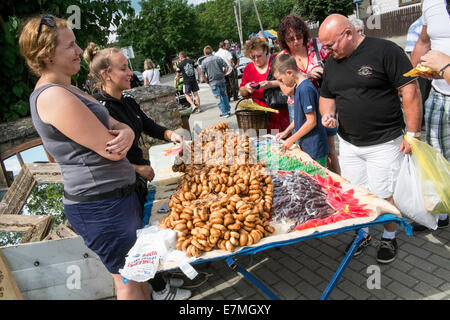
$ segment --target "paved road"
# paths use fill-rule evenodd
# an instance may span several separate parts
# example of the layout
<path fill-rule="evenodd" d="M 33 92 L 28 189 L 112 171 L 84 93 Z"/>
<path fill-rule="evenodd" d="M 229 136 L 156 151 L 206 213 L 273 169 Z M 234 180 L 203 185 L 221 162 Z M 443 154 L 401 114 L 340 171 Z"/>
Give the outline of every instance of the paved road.
<path fill-rule="evenodd" d="M 450 300 L 450 227 L 439 230 L 420 233 L 413 236 L 407 236 L 402 228 L 398 230 L 397 237 L 399 248 L 397 259 L 388 265 L 378 264 L 376 260 L 377 242 L 381 238 L 382 226 L 371 227 L 372 243 L 362 254 L 351 261 L 329 299 L 334 300 L 417 300 L 425 299 Z M 247 269 L 282 299 L 309 300 L 319 299 L 322 293 L 344 256 L 344 250 L 353 237 L 354 232 L 350 231 L 326 237 L 304 241 L 293 245 L 269 249 L 254 255 L 238 258 L 239 263 Z M 236 272 L 228 267 L 225 261 L 221 260 L 194 266 L 200 274 L 194 281 L 187 281 L 187 285 L 192 285 L 192 300 L 209 299 L 213 300 L 236 299 L 269 299 L 253 285 L 253 284 Z M 192 115 L 190 119 L 191 129 L 197 122 L 205 128 L 218 122 L 220 113 L 214 98 L 207 84 L 200 84 L 200 92 L 202 113 Z M 367 283 L 372 283 L 369 278 L 373 273 L 373 266 L 379 266 L 381 278 L 380 288 L 369 289 Z M 238 128 L 234 114 L 229 118 L 224 120 L 233 128 Z M 162 82 L 168 85 L 173 85 L 173 75 L 163 77 Z M 234 109 L 235 102 L 230 102 Z"/>

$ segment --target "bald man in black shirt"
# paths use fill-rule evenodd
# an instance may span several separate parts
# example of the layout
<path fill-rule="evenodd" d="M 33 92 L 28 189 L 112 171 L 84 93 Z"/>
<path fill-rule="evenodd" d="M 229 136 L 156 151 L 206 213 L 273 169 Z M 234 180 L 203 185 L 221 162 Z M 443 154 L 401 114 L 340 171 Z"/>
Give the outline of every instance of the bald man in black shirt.
<path fill-rule="evenodd" d="M 371 38 L 359 33 L 345 16 L 334 14 L 326 18 L 319 29 L 319 38 L 323 45 L 331 54 L 325 65 L 319 104 L 323 126 L 331 128 L 338 126 L 341 175 L 354 184 L 368 186 L 370 192 L 393 203 L 393 191 L 403 155 L 411 152 L 411 147 L 403 138 L 405 127 L 408 135 L 419 138 L 421 125 L 422 107 L 420 92 L 415 78 L 407 78 L 402 75 L 412 68 L 411 62 L 402 49 L 394 43 L 383 39 Z M 392 223 L 385 226 L 376 260 L 381 263 L 388 263 L 394 260 L 397 253 L 396 224 Z M 366 236 L 357 252 L 358 255 L 370 243 L 370 236 L 366 228 Z"/>

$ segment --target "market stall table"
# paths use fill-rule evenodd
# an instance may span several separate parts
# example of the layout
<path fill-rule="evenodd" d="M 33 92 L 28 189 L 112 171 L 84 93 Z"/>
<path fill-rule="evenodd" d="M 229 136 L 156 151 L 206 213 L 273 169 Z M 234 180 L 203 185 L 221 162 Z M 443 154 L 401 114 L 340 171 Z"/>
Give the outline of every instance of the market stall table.
<path fill-rule="evenodd" d="M 225 260 L 232 269 L 240 273 L 271 299 L 279 299 L 276 295 L 265 285 L 239 264 L 236 258 L 245 255 L 252 255 L 267 249 L 289 245 L 310 239 L 324 237 L 352 230 L 358 231 L 358 235 L 353 242 L 349 250 L 342 260 L 334 275 L 331 279 L 323 293 L 320 299 L 327 299 L 337 284 L 340 278 L 353 257 L 363 237 L 362 228 L 395 222 L 404 228 L 407 235 L 412 235 L 412 228 L 401 215 L 396 208 L 385 201 L 369 194 L 365 188 L 352 185 L 359 200 L 363 199 L 372 205 L 369 216 L 344 220 L 328 225 L 319 225 L 315 227 L 301 230 L 301 228 L 292 232 L 287 232 L 287 227 L 280 223 L 272 223 L 276 230 L 272 235 L 264 238 L 256 244 L 239 248 L 234 253 L 218 249 L 207 252 L 190 263 L 192 265 L 219 260 Z M 165 168 L 160 171 L 161 175 L 153 184 L 153 189 L 149 193 L 147 202 L 145 206 L 145 223 L 159 223 L 168 213 L 158 213 L 158 209 L 167 202 L 177 186 L 178 173 L 171 172 L 170 168 Z M 181 266 L 168 263 L 159 266 L 158 272 L 170 271 Z M 340 176 L 327 172 L 331 176 L 342 183 L 344 190 L 350 188 L 348 182 Z M 293 154 L 303 157 L 308 157 L 294 148 Z"/>

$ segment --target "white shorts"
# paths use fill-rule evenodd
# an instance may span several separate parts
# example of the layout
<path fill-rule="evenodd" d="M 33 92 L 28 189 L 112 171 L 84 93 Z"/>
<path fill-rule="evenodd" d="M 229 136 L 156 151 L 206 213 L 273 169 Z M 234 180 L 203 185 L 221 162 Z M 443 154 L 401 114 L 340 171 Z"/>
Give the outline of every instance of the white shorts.
<path fill-rule="evenodd" d="M 353 184 L 366 186 L 373 194 L 381 198 L 386 199 L 393 196 L 395 185 L 400 168 L 404 153 L 398 150 L 403 139 L 403 135 L 397 138 L 388 142 L 371 146 L 363 147 L 359 147 L 351 144 L 343 139 L 338 134 L 339 140 L 339 161 L 341 169 L 341 176 L 348 180 Z"/>

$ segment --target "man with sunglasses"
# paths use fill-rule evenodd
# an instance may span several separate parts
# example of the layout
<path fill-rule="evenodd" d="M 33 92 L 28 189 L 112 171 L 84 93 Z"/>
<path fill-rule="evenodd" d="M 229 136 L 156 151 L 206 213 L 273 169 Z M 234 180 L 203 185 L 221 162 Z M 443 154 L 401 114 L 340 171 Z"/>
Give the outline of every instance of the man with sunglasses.
<path fill-rule="evenodd" d="M 319 36 L 324 48 L 332 54 L 325 64 L 323 82 L 320 93 L 319 107 L 322 117 L 322 125 L 331 128 L 339 124 L 338 129 L 341 175 L 353 184 L 367 186 L 371 193 L 392 203 L 393 192 L 403 155 L 411 151 L 411 147 L 403 138 L 404 132 L 416 138 L 420 137 L 422 110 L 420 92 L 415 78 L 407 78 L 402 75 L 412 68 L 411 62 L 401 47 L 387 40 L 367 37 L 359 33 L 347 18 L 341 15 L 333 14 L 326 18 L 319 29 Z M 388 263 L 394 260 L 398 249 L 396 239 L 396 223 L 385 225 L 376 260 L 381 263 Z M 366 227 L 366 235 L 355 255 L 360 254 L 369 244 L 371 239 Z"/>

